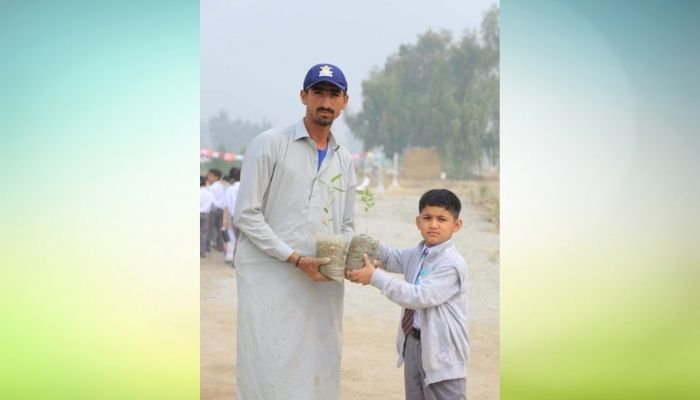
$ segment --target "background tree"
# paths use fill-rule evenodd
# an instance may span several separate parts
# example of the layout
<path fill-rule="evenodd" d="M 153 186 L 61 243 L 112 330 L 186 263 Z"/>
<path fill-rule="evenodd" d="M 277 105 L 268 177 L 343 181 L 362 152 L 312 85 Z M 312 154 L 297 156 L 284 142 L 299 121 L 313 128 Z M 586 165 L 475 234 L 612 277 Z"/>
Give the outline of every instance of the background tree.
<path fill-rule="evenodd" d="M 200 147 L 213 149 L 219 152 L 221 158 L 225 152 L 233 152 L 237 154 L 243 154 L 248 144 L 255 136 L 271 127 L 269 122 L 254 123 L 239 119 L 231 120 L 226 112 L 222 110 L 216 115 L 211 117 L 206 121 L 200 120 Z M 219 158 L 212 158 L 208 161 L 200 164 L 200 174 L 206 174 L 207 169 L 214 168 L 220 169 L 225 176 L 231 167 L 240 167 L 242 161 L 238 160 L 226 161 Z"/>
<path fill-rule="evenodd" d="M 364 141 L 365 150 L 382 144 L 388 157 L 413 146 L 436 146 L 450 177 L 463 178 L 469 176 L 475 167 L 480 167 L 483 157 L 496 167 L 499 161 L 499 41 L 499 9 L 494 5 L 483 17 L 480 32 L 466 31 L 460 41 L 454 43 L 449 32 L 427 32 L 419 36 L 416 43 L 401 45 L 397 53 L 388 58 L 383 68 L 374 70 L 362 84 L 363 92 L 362 112 L 346 114 L 346 120 L 354 135 Z"/>
<path fill-rule="evenodd" d="M 201 132 L 201 136 L 209 137 L 209 143 L 212 148 L 239 153 L 243 153 L 246 146 L 256 135 L 270 128 L 271 124 L 266 121 L 255 123 L 241 119 L 231 120 L 226 112 L 221 109 L 217 115 L 210 117 L 206 125 L 207 132 Z"/>

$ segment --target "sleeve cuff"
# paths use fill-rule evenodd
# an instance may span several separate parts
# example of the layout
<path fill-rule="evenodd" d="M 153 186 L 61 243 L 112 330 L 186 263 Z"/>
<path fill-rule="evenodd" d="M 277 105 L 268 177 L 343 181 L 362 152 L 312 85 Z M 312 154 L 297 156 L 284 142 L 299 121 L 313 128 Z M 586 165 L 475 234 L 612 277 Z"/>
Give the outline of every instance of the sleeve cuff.
<path fill-rule="evenodd" d="M 293 249 L 285 243 L 281 242 L 274 248 L 272 253 L 271 255 L 281 261 L 285 261 L 292 255 L 293 251 Z"/>

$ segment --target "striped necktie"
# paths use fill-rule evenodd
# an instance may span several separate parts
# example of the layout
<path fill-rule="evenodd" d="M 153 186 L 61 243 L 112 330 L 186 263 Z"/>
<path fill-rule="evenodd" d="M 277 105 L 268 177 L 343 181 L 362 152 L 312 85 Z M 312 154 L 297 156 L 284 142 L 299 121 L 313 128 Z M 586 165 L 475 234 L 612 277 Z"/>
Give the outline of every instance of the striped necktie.
<path fill-rule="evenodd" d="M 402 329 L 405 335 L 409 335 L 413 329 L 413 322 L 415 311 L 416 310 L 405 308 L 401 323 Z M 424 261 L 427 254 L 427 248 L 421 253 L 420 265 L 418 273 L 418 276 L 423 267 Z"/>
<path fill-rule="evenodd" d="M 402 327 L 403 331 L 406 336 L 410 334 L 413 329 L 413 319 L 415 312 L 415 310 L 411 309 L 406 309 L 405 308 L 404 313 L 402 320 Z"/>

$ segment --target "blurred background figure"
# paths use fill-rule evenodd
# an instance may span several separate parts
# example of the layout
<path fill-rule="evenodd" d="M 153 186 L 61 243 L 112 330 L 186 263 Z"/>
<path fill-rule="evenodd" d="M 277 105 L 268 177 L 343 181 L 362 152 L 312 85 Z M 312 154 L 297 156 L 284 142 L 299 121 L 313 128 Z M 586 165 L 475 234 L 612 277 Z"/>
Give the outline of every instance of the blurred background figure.
<path fill-rule="evenodd" d="M 207 180 L 209 191 L 214 195 L 214 203 L 211 211 L 209 215 L 210 217 L 207 244 L 207 251 L 210 251 L 212 243 L 217 251 L 223 251 L 223 240 L 220 233 L 220 227 L 222 227 L 223 219 L 224 188 L 220 181 L 222 174 L 221 170 L 213 168 L 208 171 Z"/>
<path fill-rule="evenodd" d="M 235 249 L 237 237 L 238 236 L 236 230 L 231 221 L 232 216 L 235 209 L 237 195 L 240 184 L 240 168 L 233 167 L 229 171 L 227 178 L 229 185 L 225 190 L 223 209 L 223 227 L 228 232 L 229 242 L 224 244 L 224 261 L 227 263 L 233 264 L 233 256 Z"/>
<path fill-rule="evenodd" d="M 206 257 L 206 253 L 208 250 L 208 239 L 210 214 L 214 201 L 213 195 L 206 186 L 207 180 L 205 176 L 200 176 L 200 257 L 202 258 Z"/>

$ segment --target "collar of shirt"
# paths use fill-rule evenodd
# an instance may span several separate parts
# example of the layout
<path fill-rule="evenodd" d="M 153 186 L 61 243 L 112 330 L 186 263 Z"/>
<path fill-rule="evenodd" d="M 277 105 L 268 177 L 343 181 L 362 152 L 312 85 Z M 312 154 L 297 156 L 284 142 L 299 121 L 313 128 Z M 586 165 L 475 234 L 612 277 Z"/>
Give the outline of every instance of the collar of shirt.
<path fill-rule="evenodd" d="M 436 254 L 448 247 L 452 245 L 452 239 L 448 240 L 435 246 L 428 247 L 423 240 L 420 245 L 421 247 L 421 254 L 419 258 L 419 263 L 420 267 L 416 271 L 413 277 L 413 283 L 415 284 L 427 258 L 432 254 Z"/>
<path fill-rule="evenodd" d="M 304 138 L 308 138 L 310 142 L 313 139 L 311 139 L 304 123 L 303 117 L 297 124 L 295 128 L 294 136 L 294 140 L 297 141 Z M 333 149 L 334 152 L 339 146 L 333 135 L 330 131 L 328 141 L 328 148 Z"/>
<path fill-rule="evenodd" d="M 427 258 L 429 254 L 438 253 L 445 249 L 446 248 L 452 246 L 453 242 L 452 239 L 450 239 L 444 242 L 430 247 L 425 244 L 425 240 L 421 242 L 421 250 L 422 252 L 426 252 L 426 258 Z"/>

